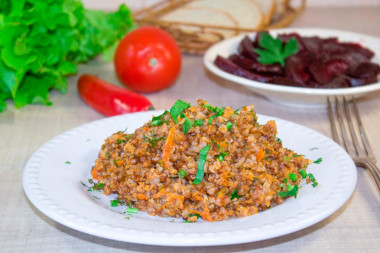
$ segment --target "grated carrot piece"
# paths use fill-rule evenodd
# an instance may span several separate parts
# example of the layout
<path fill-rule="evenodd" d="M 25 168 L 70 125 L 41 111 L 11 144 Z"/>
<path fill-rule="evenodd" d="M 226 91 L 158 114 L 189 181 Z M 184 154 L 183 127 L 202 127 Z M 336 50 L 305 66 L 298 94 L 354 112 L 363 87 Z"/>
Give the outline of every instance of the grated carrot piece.
<path fill-rule="evenodd" d="M 116 163 L 118 166 L 121 166 L 125 163 L 121 160 L 117 160 Z"/>
<path fill-rule="evenodd" d="M 258 162 L 259 162 L 264 158 L 265 154 L 265 153 L 263 149 L 260 149 L 258 152 L 256 157 Z"/>
<path fill-rule="evenodd" d="M 203 212 L 195 210 L 190 210 L 189 213 L 193 214 L 197 214 L 201 216 L 202 218 L 203 219 L 211 222 L 214 221 L 210 216 L 209 211 L 207 207 L 206 205 Z"/>
<path fill-rule="evenodd" d="M 98 169 L 94 168 L 92 170 L 92 177 L 94 180 L 98 180 L 98 175 L 97 170 Z"/>
<path fill-rule="evenodd" d="M 171 166 L 169 162 L 169 158 L 171 149 L 172 149 L 174 136 L 175 130 L 175 126 L 172 126 L 169 131 L 168 136 L 165 143 L 163 147 L 163 154 L 162 159 L 163 157 L 164 166 L 167 168 L 171 168 Z"/>
<path fill-rule="evenodd" d="M 137 195 L 137 198 L 140 200 L 148 200 L 147 196 L 143 194 L 142 195 L 141 193 Z"/>

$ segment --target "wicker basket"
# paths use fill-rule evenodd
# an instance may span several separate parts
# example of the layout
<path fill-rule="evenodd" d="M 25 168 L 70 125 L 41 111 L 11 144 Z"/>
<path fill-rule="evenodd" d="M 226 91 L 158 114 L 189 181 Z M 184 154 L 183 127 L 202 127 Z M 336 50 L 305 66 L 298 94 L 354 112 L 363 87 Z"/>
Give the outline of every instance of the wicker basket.
<path fill-rule="evenodd" d="M 202 54 L 213 44 L 226 38 L 223 31 L 233 31 L 232 35 L 235 35 L 246 32 L 254 32 L 254 31 L 285 27 L 291 23 L 303 10 L 305 8 L 306 0 L 300 0 L 297 7 L 292 6 L 292 0 L 281 0 L 281 11 L 278 7 L 271 17 L 269 23 L 256 29 L 245 29 L 237 27 L 232 27 L 212 25 L 205 25 L 200 23 L 176 22 L 164 21 L 159 18 L 164 15 L 191 2 L 192 0 L 165 0 L 157 3 L 149 7 L 136 12 L 133 14 L 135 22 L 139 25 L 152 25 L 157 26 L 169 32 L 175 39 L 183 52 L 193 54 Z M 192 32 L 186 31 L 182 28 L 187 26 L 192 28 Z"/>

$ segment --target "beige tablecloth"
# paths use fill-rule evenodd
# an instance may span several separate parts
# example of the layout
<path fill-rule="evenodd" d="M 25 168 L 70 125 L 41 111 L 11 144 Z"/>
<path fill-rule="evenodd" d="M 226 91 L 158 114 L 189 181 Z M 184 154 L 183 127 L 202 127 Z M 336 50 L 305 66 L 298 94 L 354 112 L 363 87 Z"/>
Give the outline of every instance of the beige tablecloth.
<path fill-rule="evenodd" d="M 99 59 L 80 66 L 78 75 L 69 78 L 69 89 L 67 94 L 63 95 L 58 92 L 52 92 L 50 96 L 55 106 L 47 107 L 34 104 L 17 111 L 10 103 L 8 110 L 0 114 L 0 176 L 1 180 L 0 203 L 0 252 L 92 252 L 254 252 L 380 252 L 380 195 L 368 173 L 363 168 L 357 168 L 358 176 L 357 186 L 352 196 L 343 207 L 326 219 L 312 226 L 297 232 L 269 240 L 230 246 L 189 248 L 162 247 L 125 243 L 96 237 L 76 231 L 59 224 L 45 216 L 30 203 L 24 193 L 21 181 L 23 169 L 27 161 L 36 149 L 50 139 L 63 132 L 84 123 L 103 118 L 103 116 L 94 111 L 79 98 L 76 87 L 77 78 L 84 72 L 94 73 L 111 82 L 118 83 L 114 75 L 113 65 L 103 63 Z M 202 64 L 202 57 L 198 56 L 184 55 L 182 71 L 176 83 L 168 89 L 147 95 L 157 109 L 169 108 L 178 97 L 194 104 L 198 98 L 206 99 L 212 104 L 237 108 L 247 104 L 255 104 L 257 111 L 261 114 L 274 116 L 302 124 L 330 137 L 330 129 L 326 110 L 321 109 L 288 108 L 274 103 L 243 88 L 235 87 L 230 83 L 222 81 L 211 74 L 206 72 Z M 307 9 L 291 26 L 296 27 L 322 27 L 349 30 L 380 37 L 380 8 L 320 9 Z M 380 136 L 379 132 L 380 92 L 376 92 L 359 99 L 359 108 L 377 158 L 380 159 Z"/>

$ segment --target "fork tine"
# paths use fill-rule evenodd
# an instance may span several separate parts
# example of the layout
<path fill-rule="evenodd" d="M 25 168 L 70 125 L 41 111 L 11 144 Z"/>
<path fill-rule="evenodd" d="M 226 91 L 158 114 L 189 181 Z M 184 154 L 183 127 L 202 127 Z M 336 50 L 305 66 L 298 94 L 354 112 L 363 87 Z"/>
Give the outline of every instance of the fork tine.
<path fill-rule="evenodd" d="M 364 127 L 361 120 L 357 106 L 356 101 L 354 98 L 352 98 L 353 106 L 356 117 L 358 124 L 360 135 L 362 139 L 364 146 L 364 148 L 367 153 L 367 155 L 371 156 L 374 160 L 375 159 L 375 155 L 374 157 L 373 152 L 368 140 Z"/>
<path fill-rule="evenodd" d="M 353 142 L 353 145 L 357 155 L 359 155 L 360 147 L 360 145 L 355 131 L 353 123 L 353 119 L 351 111 L 348 104 L 349 102 L 349 101 L 347 101 L 346 97 L 343 98 L 345 113 L 346 113 L 346 117 L 351 135 L 351 138 Z M 352 100 L 350 100 L 351 103 Z"/>
<path fill-rule="evenodd" d="M 343 143 L 346 150 L 350 155 L 350 156 L 354 156 L 353 155 L 350 148 L 349 150 L 349 140 L 344 122 L 343 113 L 342 115 L 342 110 L 337 97 L 335 97 L 336 109 L 338 120 L 340 126 L 342 139 L 343 139 Z"/>
<path fill-rule="evenodd" d="M 330 120 L 332 133 L 332 138 L 333 136 L 334 141 L 340 144 L 340 142 L 337 131 L 336 124 L 335 125 L 336 120 L 334 115 L 332 106 L 331 102 L 330 97 L 327 97 L 328 103 L 329 116 Z"/>

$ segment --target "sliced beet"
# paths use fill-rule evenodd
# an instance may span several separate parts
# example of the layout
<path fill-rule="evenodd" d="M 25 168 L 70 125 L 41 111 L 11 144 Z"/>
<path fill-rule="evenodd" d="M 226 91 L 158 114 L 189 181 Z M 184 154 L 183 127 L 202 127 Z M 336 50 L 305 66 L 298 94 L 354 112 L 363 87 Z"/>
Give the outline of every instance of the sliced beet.
<path fill-rule="evenodd" d="M 307 84 L 305 83 L 310 79 L 310 75 L 308 72 L 308 65 L 309 67 L 311 61 L 313 61 L 313 55 L 308 52 L 304 51 L 299 53 L 295 55 L 293 55 L 287 58 L 285 64 L 285 77 L 289 77 L 293 78 L 297 83 Z"/>
<path fill-rule="evenodd" d="M 311 53 L 318 56 L 321 52 L 323 41 L 321 38 L 315 37 L 302 37 L 302 42 L 306 50 Z"/>
<path fill-rule="evenodd" d="M 361 63 L 348 69 L 347 74 L 350 76 L 358 78 L 363 78 L 376 77 L 379 73 L 380 75 L 380 66 L 377 64 L 372 63 L 368 62 L 365 62 Z"/>
<path fill-rule="evenodd" d="M 247 70 L 248 70 L 259 73 L 268 74 L 282 75 L 283 73 L 283 69 L 280 64 L 263 64 L 257 61 L 240 55 L 234 54 L 229 57 L 230 60 L 237 65 Z"/>
<path fill-rule="evenodd" d="M 319 84 L 324 85 L 330 82 L 333 77 L 331 73 L 328 72 L 325 66 L 325 63 L 320 59 L 316 59 L 310 64 L 309 69 L 310 72 L 314 80 L 318 82 Z"/>
<path fill-rule="evenodd" d="M 291 38 L 295 38 L 297 41 L 297 45 L 300 51 L 306 50 L 305 49 L 305 47 L 303 43 L 302 38 L 299 34 L 295 33 L 291 33 L 287 34 L 279 34 L 278 37 L 279 38 L 285 43 L 287 43 Z"/>
<path fill-rule="evenodd" d="M 239 54 L 248 58 L 255 59 L 257 59 L 258 55 L 254 52 L 253 41 L 247 36 L 246 35 L 240 43 L 238 49 Z"/>
<path fill-rule="evenodd" d="M 349 81 L 343 76 L 337 76 L 333 78 L 326 84 L 319 86 L 319 88 L 329 88 L 327 89 L 341 88 L 350 87 Z"/>
<path fill-rule="evenodd" d="M 218 55 L 215 60 L 214 62 L 216 66 L 225 71 L 234 75 L 257 81 L 266 83 L 270 82 L 272 78 L 267 76 L 253 73 L 240 67 L 234 63 L 230 60 Z"/>
<path fill-rule="evenodd" d="M 263 64 L 258 61 L 258 55 L 254 52 L 254 48 L 261 48 L 259 45 L 260 37 L 263 32 L 268 33 L 267 31 L 258 32 L 253 40 L 246 36 L 240 43 L 238 49 L 239 54 L 231 55 L 228 59 L 218 56 L 215 60 L 215 64 L 226 72 L 253 80 L 290 86 L 318 88 L 337 88 L 354 87 L 377 82 L 380 72 L 380 65 L 369 61 L 375 55 L 372 51 L 356 43 L 339 42 L 337 38 L 301 37 L 298 33 L 280 34 L 277 36 L 282 41 L 284 46 L 291 38 L 296 38 L 299 52 L 289 57 L 285 61 L 285 68 L 278 64 Z"/>
<path fill-rule="evenodd" d="M 273 82 L 271 83 L 284 85 L 288 86 L 301 87 L 307 87 L 305 83 L 300 83 L 296 81 L 292 78 L 281 76 L 274 76 L 272 81 Z"/>
<path fill-rule="evenodd" d="M 331 60 L 325 63 L 325 68 L 327 72 L 333 76 L 336 76 L 344 74 L 350 67 L 350 66 L 346 61 L 338 60 Z"/>

